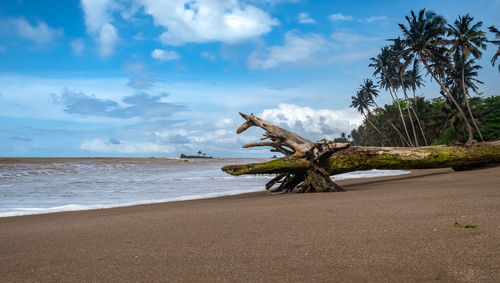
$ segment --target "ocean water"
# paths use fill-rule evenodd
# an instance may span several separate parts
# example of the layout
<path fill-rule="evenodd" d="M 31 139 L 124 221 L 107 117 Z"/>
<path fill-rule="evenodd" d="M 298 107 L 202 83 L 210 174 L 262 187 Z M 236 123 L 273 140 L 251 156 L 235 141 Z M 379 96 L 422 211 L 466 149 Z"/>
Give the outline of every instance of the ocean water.
<path fill-rule="evenodd" d="M 54 212 L 105 208 L 171 201 L 195 199 L 237 194 L 264 190 L 264 185 L 274 176 L 268 175 L 230 176 L 219 169 L 225 165 L 261 162 L 267 159 L 196 159 L 186 160 L 155 158 L 96 158 L 74 159 L 29 159 L 7 159 L 0 161 L 0 217 Z M 407 174 L 409 171 L 389 170 L 371 170 L 354 172 L 333 176 L 333 180 L 374 177 Z"/>

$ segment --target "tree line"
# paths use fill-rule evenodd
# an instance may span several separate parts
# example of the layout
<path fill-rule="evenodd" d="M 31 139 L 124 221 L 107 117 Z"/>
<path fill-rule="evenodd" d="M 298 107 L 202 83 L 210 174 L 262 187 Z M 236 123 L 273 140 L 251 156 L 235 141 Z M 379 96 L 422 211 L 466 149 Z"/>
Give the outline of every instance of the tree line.
<path fill-rule="evenodd" d="M 370 79 L 364 79 L 352 101 L 351 107 L 356 108 L 364 117 L 364 123 L 347 136 L 343 133 L 338 142 L 348 142 L 359 145 L 402 146 L 414 147 L 425 145 L 455 142 L 463 142 L 471 144 L 482 141 L 500 138 L 500 101 L 498 96 L 487 98 L 471 97 L 471 94 L 480 94 L 478 85 L 483 83 L 478 78 L 478 70 L 483 67 L 476 63 L 490 43 L 498 48 L 490 63 L 494 66 L 500 53 L 500 32 L 494 25 L 488 28 L 493 35 L 493 39 L 488 39 L 480 21 L 476 21 L 468 14 L 458 17 L 452 24 L 448 24 L 445 18 L 431 11 L 424 9 L 416 13 L 412 10 L 410 15 L 405 17 L 406 23 L 398 25 L 402 35 L 388 40 L 391 44 L 382 48 L 377 56 L 370 58 L 369 67 L 373 68 L 377 83 Z M 416 95 L 417 90 L 424 85 L 423 70 L 439 85 L 441 97 L 428 100 Z M 392 104 L 379 107 L 374 99 L 380 95 L 380 90 L 386 90 L 393 100 Z"/>

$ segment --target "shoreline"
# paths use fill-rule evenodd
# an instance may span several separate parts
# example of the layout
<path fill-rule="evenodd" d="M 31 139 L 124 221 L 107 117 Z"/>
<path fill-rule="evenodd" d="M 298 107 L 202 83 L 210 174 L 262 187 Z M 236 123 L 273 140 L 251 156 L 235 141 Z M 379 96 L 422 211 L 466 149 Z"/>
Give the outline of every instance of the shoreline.
<path fill-rule="evenodd" d="M 218 192 L 209 193 L 202 195 L 190 195 L 154 200 L 146 200 L 124 203 L 104 205 L 91 205 L 69 204 L 47 208 L 29 208 L 22 212 L 12 212 L 0 213 L 0 218 L 25 216 L 58 213 L 110 209 L 124 207 L 130 207 L 144 205 L 168 203 L 174 202 L 195 200 L 210 199 L 228 196 L 260 192 L 268 193 L 263 187 L 261 188 L 256 188 L 245 191 L 236 190 L 232 191 Z M 434 173 L 430 173 L 429 170 L 414 170 L 412 171 L 406 170 L 408 173 L 389 176 L 369 177 L 361 177 L 336 180 L 335 182 L 339 184 L 346 184 L 348 187 L 350 183 L 359 183 L 358 180 L 367 180 L 368 183 L 377 180 L 384 181 L 418 176 L 430 174 L 436 174 Z M 436 172 L 452 172 L 451 168 L 439 168 L 437 169 L 432 169 Z M 44 210 L 43 212 L 25 212 L 28 211 L 41 211 Z M 394 170 L 398 172 L 402 170 Z M 364 172 L 362 171 L 354 171 L 357 172 Z"/>
<path fill-rule="evenodd" d="M 92 210 L 63 212 L 0 218 L 0 271 L 6 281 L 263 281 L 427 281 L 434 280 L 455 281 L 494 282 L 500 280 L 500 243 L 500 208 L 499 165 L 470 171 L 454 172 L 450 169 L 415 170 L 410 176 L 400 176 L 343 180 L 338 182 L 348 191 L 335 193 L 269 195 L 265 191 L 212 198 Z M 455 223 L 476 225 L 474 229 L 454 228 Z"/>

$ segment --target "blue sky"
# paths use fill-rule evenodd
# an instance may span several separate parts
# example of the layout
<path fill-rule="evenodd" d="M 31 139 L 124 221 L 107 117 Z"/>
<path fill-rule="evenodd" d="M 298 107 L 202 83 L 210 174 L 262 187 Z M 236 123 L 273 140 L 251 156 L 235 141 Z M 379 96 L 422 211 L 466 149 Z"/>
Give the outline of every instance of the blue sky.
<path fill-rule="evenodd" d="M 371 78 L 372 70 L 368 68 L 369 58 L 375 56 L 382 46 L 389 44 L 385 40 L 399 35 L 398 23 L 402 23 L 411 10 L 427 8 L 444 15 L 450 23 L 459 15 L 469 13 L 486 26 L 499 25 L 500 1 L 496 0 L 462 1 L 396 1 L 204 0 L 189 1 L 171 0 L 90 0 L 72 1 L 4 0 L 0 5 L 0 156 L 144 156 L 175 157 L 182 153 L 194 153 L 200 150 L 216 157 L 271 156 L 267 150 L 240 149 L 242 144 L 256 141 L 261 133 L 258 129 L 236 136 L 235 131 L 241 122 L 238 112 L 253 113 L 311 139 L 334 138 L 360 124 L 361 116 L 349 107 L 353 95 L 364 78 Z M 489 63 L 495 48 L 489 46 L 480 62 L 483 67 L 479 78 L 486 83 L 479 88 L 486 96 L 497 95 L 500 85 L 498 69 Z M 429 80 L 418 93 L 429 98 L 438 96 L 438 87 Z M 390 98 L 383 92 L 378 103 L 389 103 Z"/>

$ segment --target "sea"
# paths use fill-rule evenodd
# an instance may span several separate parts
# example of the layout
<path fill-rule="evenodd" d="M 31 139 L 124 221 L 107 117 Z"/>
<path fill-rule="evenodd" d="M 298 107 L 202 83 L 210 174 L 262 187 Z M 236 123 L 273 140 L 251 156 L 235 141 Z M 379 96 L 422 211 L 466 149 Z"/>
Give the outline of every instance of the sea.
<path fill-rule="evenodd" d="M 270 159 L 220 158 L 187 159 L 144 158 L 1 158 L 0 163 L 0 217 L 57 212 L 107 208 L 124 206 L 206 198 L 260 191 L 266 190 L 264 186 L 274 175 L 256 175 L 232 176 L 222 171 L 221 167 L 231 164 L 242 164 L 266 161 Z M 396 170 L 372 170 L 353 172 L 332 176 L 333 180 L 356 178 L 365 178 L 406 174 L 411 172 Z"/>

